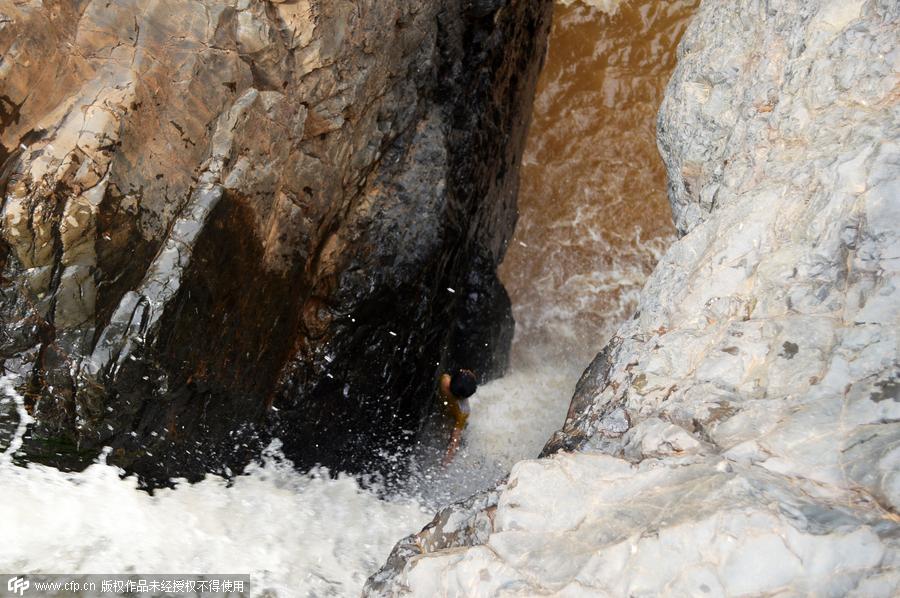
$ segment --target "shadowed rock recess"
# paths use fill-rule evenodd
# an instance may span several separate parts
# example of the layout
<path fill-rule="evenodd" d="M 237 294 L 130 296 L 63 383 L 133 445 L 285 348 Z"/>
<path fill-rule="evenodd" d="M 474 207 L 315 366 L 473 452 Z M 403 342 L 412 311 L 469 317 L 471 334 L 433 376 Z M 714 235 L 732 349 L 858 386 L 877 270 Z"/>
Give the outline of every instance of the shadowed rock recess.
<path fill-rule="evenodd" d="M 154 479 L 240 465 L 271 437 L 281 438 L 286 455 L 301 465 L 322 464 L 351 471 L 385 466 L 388 452 L 413 442 L 417 427 L 431 409 L 437 371 L 467 365 L 489 378 L 504 370 L 513 327 L 508 297 L 494 274 L 514 225 L 518 170 L 532 97 L 549 27 L 550 0 L 144 1 L 1 2 L 0 7 L 0 188 L 3 192 L 0 242 L 0 362 L 35 420 L 24 441 L 25 456 L 73 468 L 111 445 L 111 461 Z M 7 404 L 1 419 L 17 419 Z"/>
<path fill-rule="evenodd" d="M 900 49 L 900 4 L 892 0 L 750 1 L 705 0 L 679 46 L 679 61 L 658 117 L 658 142 L 669 172 L 670 198 L 680 238 L 660 261 L 643 291 L 638 310 L 586 370 L 576 390 L 565 425 L 547 444 L 542 458 L 517 463 L 504 484 L 442 511 L 424 531 L 399 542 L 385 567 L 367 583 L 367 595 L 640 596 L 897 596 L 900 592 L 900 293 Z"/>

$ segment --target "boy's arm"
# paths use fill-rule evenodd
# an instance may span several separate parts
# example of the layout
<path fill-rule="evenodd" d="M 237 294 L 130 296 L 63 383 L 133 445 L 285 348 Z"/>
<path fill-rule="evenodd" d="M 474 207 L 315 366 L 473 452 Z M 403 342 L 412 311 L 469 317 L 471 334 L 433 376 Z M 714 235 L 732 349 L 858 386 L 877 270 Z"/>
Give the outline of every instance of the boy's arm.
<path fill-rule="evenodd" d="M 451 376 L 445 373 L 441 377 L 439 381 L 439 391 L 442 399 L 446 401 L 451 398 L 450 386 L 451 380 Z"/>
<path fill-rule="evenodd" d="M 459 447 L 463 427 L 456 425 L 452 432 L 450 442 L 444 458 L 442 461 L 442 466 L 447 467 L 452 461 Z"/>
<path fill-rule="evenodd" d="M 466 426 L 470 411 L 469 405 L 467 400 L 462 400 L 454 401 L 453 410 L 455 422 L 447 452 L 441 464 L 446 467 L 453 459 L 460 445 L 462 433 Z"/>

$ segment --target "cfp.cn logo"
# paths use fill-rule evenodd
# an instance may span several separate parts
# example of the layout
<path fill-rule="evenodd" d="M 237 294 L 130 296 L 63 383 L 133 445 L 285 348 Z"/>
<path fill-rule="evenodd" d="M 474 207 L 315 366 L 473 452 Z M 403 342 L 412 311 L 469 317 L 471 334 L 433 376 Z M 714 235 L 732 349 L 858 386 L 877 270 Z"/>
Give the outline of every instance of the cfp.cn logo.
<path fill-rule="evenodd" d="M 18 577 L 14 577 L 9 580 L 7 585 L 8 589 L 12 594 L 16 594 L 23 595 L 25 591 L 30 587 L 30 583 L 27 579 Z"/>

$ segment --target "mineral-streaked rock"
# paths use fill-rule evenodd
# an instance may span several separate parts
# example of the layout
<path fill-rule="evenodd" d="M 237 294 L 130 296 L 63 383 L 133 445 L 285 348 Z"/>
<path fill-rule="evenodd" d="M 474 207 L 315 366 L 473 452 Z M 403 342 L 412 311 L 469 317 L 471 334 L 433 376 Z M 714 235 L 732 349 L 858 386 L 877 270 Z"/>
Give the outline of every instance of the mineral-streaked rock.
<path fill-rule="evenodd" d="M 0 364 L 17 376 L 37 423 L 25 445 L 31 455 L 63 462 L 74 453 L 111 445 L 115 462 L 139 471 L 167 475 L 197 473 L 212 464 L 240 462 L 257 434 L 281 436 L 287 454 L 300 463 L 366 468 L 376 448 L 390 447 L 431 408 L 436 369 L 464 364 L 490 375 L 502 370 L 512 331 L 508 299 L 494 272 L 514 223 L 517 174 L 532 94 L 549 23 L 550 0 L 333 1 L 301 0 L 16 2 L 1 0 L 0 13 L 0 188 L 3 192 L 0 238 Z"/>
<path fill-rule="evenodd" d="M 444 510 L 430 527 L 401 544 L 388 566 L 369 580 L 369 595 L 739 596 L 748 595 L 896 596 L 900 591 L 900 362 L 900 276 L 900 5 L 893 1 L 705 1 L 680 46 L 678 64 L 659 116 L 659 143 L 670 175 L 670 197 L 681 238 L 662 259 L 645 288 L 639 309 L 586 371 L 576 391 L 565 426 L 547 445 L 542 459 L 517 463 L 506 483 L 480 499 Z"/>

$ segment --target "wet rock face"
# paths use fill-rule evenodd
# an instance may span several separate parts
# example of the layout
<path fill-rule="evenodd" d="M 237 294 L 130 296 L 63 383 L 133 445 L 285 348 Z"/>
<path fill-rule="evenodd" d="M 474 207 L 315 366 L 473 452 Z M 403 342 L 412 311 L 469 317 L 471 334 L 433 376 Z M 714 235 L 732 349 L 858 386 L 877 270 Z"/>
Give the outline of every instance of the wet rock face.
<path fill-rule="evenodd" d="M 659 116 L 658 139 L 670 176 L 670 198 L 681 237 L 662 259 L 645 287 L 639 309 L 585 372 L 577 388 L 564 428 L 549 441 L 542 459 L 517 463 L 504 486 L 440 513 L 430 527 L 400 544 L 386 567 L 369 581 L 369 595 L 493 594 L 503 588 L 505 595 L 758 595 L 776 593 L 895 597 L 900 589 L 900 402 L 897 379 L 900 368 L 900 231 L 900 121 L 898 109 L 900 6 L 889 1 L 750 2 L 705 1 L 681 43 L 678 63 Z"/>
<path fill-rule="evenodd" d="M 30 455 L 61 463 L 112 445 L 115 462 L 153 476 L 192 475 L 217 464 L 239 464 L 256 445 L 277 434 L 298 463 L 364 469 L 381 449 L 404 443 L 431 407 L 435 375 L 442 368 L 467 365 L 489 378 L 503 370 L 511 335 L 508 297 L 494 274 L 514 225 L 517 174 L 533 89 L 549 25 L 548 1 L 324 2 L 319 0 L 203 2 L 83 1 L 54 3 L 0 2 L 0 190 L 4 191 L 0 235 L 0 357 L 36 420 L 25 446 Z"/>

